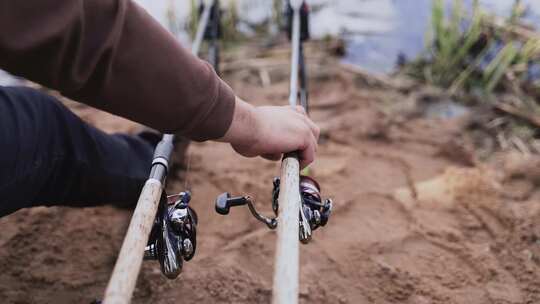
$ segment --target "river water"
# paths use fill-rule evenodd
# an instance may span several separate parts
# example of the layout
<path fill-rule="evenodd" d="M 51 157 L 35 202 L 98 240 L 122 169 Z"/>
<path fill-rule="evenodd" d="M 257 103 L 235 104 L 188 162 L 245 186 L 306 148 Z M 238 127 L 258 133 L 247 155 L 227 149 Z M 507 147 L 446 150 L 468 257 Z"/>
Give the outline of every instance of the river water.
<path fill-rule="evenodd" d="M 394 68 L 398 54 L 403 54 L 407 59 L 415 58 L 425 47 L 425 37 L 429 26 L 432 0 L 307 0 L 313 9 L 311 17 L 310 28 L 313 37 L 320 38 L 326 35 L 340 35 L 347 41 L 348 47 L 344 61 L 358 65 L 372 72 L 385 73 L 391 72 Z M 189 17 L 191 1 L 187 0 L 135 0 L 140 4 L 164 26 L 168 26 L 167 12 L 172 10 L 180 26 L 185 25 Z M 239 29 L 247 30 L 246 24 L 258 23 L 270 17 L 272 4 L 272 0 L 236 0 L 238 12 L 241 19 L 247 21 Z M 514 0 L 480 0 L 481 6 L 487 11 L 502 16 L 509 16 Z M 521 0 L 527 8 L 526 20 L 540 29 L 540 0 Z M 0 71 L 0 84 L 13 84 L 15 80 Z M 182 30 L 179 34 L 179 38 L 184 44 L 189 44 L 189 37 Z M 221 0 L 225 8 L 231 0 Z M 466 5 L 470 7 L 472 0 L 465 0 Z M 449 6 L 453 0 L 445 0 Z"/>
<path fill-rule="evenodd" d="M 431 6 L 433 0 L 307 0 L 313 9 L 310 26 L 312 35 L 319 38 L 328 35 L 341 35 L 348 43 L 348 51 L 344 60 L 350 63 L 357 64 L 370 71 L 386 73 L 394 69 L 398 54 L 403 54 L 409 59 L 417 56 L 425 47 L 425 36 L 430 24 Z M 190 1 L 184 0 L 179 1 L 169 0 L 136 0 L 163 23 L 167 25 L 166 10 L 172 4 L 178 20 L 188 20 Z M 272 10 L 272 0 L 236 0 L 240 17 L 250 23 L 257 23 L 269 18 Z M 480 5 L 487 11 L 502 16 L 509 16 L 514 0 L 480 0 Z M 526 20 L 540 28 L 540 0 L 521 0 L 527 8 Z M 465 5 L 470 7 L 473 0 L 465 0 Z M 223 6 L 227 6 L 228 0 L 221 0 Z M 187 36 L 181 34 L 181 40 L 187 41 Z M 452 0 L 445 0 L 449 8 Z"/>

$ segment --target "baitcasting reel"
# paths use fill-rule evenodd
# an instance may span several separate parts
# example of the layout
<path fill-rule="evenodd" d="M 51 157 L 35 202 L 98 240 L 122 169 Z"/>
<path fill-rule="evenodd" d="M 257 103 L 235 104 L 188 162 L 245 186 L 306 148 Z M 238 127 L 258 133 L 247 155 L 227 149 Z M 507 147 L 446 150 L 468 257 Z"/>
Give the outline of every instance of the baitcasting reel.
<path fill-rule="evenodd" d="M 189 205 L 191 198 L 190 192 L 186 191 L 175 195 L 167 196 L 163 193 L 154 225 L 151 232 L 148 244 L 146 248 L 144 256 L 145 260 L 158 260 L 160 264 L 162 273 L 169 279 L 174 279 L 181 273 L 184 260 L 188 261 L 192 259 L 195 253 L 196 247 L 196 228 L 198 220 L 197 215 Z"/>
<path fill-rule="evenodd" d="M 299 214 L 299 226 L 300 224 L 299 238 L 302 243 L 307 243 L 311 240 L 312 231 L 322 226 L 325 226 L 331 214 L 333 204 L 331 199 L 327 199 L 323 201 L 320 192 L 320 186 L 315 180 L 307 176 L 300 176 L 300 185 L 299 189 L 301 198 L 301 206 Z M 261 214 L 255 209 L 253 201 L 250 196 L 231 197 L 229 193 L 224 193 L 218 196 L 215 203 L 216 212 L 222 215 L 227 215 L 231 207 L 247 205 L 250 211 L 255 218 L 265 224 L 271 229 L 277 228 L 277 219 L 279 207 L 278 202 L 280 187 L 280 179 L 275 177 L 273 181 L 272 202 L 272 208 L 276 217 L 270 218 Z"/>

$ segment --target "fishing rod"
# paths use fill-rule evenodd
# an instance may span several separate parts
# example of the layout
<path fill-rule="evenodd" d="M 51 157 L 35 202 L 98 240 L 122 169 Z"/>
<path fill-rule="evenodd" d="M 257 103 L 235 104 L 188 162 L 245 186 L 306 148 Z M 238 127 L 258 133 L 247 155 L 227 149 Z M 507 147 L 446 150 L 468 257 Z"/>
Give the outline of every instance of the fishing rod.
<path fill-rule="evenodd" d="M 333 204 L 331 199 L 322 199 L 320 186 L 315 179 L 306 175 L 301 175 L 297 151 L 285 154 L 282 161 L 280 178 L 273 178 L 272 207 L 275 216 L 270 217 L 264 216 L 256 210 L 254 201 L 249 195 L 233 197 L 227 192 L 218 196 L 215 203 L 216 212 L 225 215 L 229 213 L 231 207 L 240 206 L 247 206 L 254 217 L 263 223 L 269 228 L 278 230 L 278 235 L 274 275 L 273 304 L 298 303 L 299 267 L 299 250 L 298 239 L 303 243 L 308 243 L 312 237 L 312 231 L 327 224 L 331 213 Z M 291 70 L 289 104 L 294 107 L 298 105 L 298 99 L 308 114 L 308 101 L 307 74 L 304 53 L 303 42 L 309 39 L 309 9 L 304 0 L 289 0 L 286 10 L 287 30 L 292 49 L 291 60 Z"/>
<path fill-rule="evenodd" d="M 171 196 L 167 196 L 164 189 L 169 171 L 171 155 L 174 149 L 175 135 L 165 133 L 155 149 L 150 174 L 141 192 L 117 260 L 106 290 L 103 304 L 121 304 L 130 302 L 136 283 L 143 259 L 158 260 L 163 274 L 170 279 L 174 279 L 181 273 L 184 261 L 188 261 L 193 258 L 196 250 L 196 228 L 198 220 L 195 212 L 189 205 L 191 198 L 191 192 L 185 191 Z M 196 35 L 191 48 L 192 54 L 198 55 L 203 39 L 210 41 L 210 61 L 216 67 L 219 60 L 219 53 L 217 40 L 220 36 L 216 34 L 220 26 L 214 24 L 219 22 L 219 0 L 206 0 L 198 24 Z"/>
<path fill-rule="evenodd" d="M 215 0 L 210 10 L 209 22 L 208 22 L 205 30 L 204 39 L 208 41 L 208 61 L 214 68 L 218 75 L 220 74 L 220 70 L 219 65 L 220 61 L 220 57 L 219 40 L 222 39 L 222 32 L 221 13 L 219 0 Z M 202 2 L 200 8 L 200 13 L 202 14 L 204 10 L 204 5 Z"/>

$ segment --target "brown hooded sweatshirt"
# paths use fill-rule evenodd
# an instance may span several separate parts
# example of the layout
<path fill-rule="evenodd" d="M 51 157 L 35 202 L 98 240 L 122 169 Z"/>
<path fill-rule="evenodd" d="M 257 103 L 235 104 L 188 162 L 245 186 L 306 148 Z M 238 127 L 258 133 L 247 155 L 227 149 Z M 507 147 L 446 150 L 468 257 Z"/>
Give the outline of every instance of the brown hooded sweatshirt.
<path fill-rule="evenodd" d="M 0 0 L 0 67 L 15 75 L 20 76 L 58 90 L 65 96 L 152 127 L 164 132 L 181 134 L 195 140 L 216 139 L 224 135 L 232 121 L 235 98 L 231 88 L 218 77 L 210 65 L 194 56 L 180 45 L 175 38 L 162 27 L 144 10 L 130 0 Z"/>

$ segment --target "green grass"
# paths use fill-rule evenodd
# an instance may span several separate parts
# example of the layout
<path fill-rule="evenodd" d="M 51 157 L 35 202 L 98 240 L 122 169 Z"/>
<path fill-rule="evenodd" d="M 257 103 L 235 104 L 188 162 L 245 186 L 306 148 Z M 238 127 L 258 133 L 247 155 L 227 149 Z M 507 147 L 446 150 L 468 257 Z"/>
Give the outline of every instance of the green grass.
<path fill-rule="evenodd" d="M 520 1 L 516 1 L 511 14 L 504 27 L 496 27 L 489 22 L 490 18 L 480 8 L 478 0 L 474 0 L 471 14 L 464 10 L 462 0 L 454 0 L 450 12 L 445 13 L 445 2 L 441 0 L 433 0 L 431 23 L 431 28 L 428 34 L 426 53 L 404 69 L 406 73 L 427 83 L 447 89 L 452 95 L 462 91 L 475 90 L 490 94 L 500 90 L 504 90 L 504 81 L 507 75 L 515 75 L 514 79 L 523 79 L 527 64 L 531 60 L 540 60 L 540 39 L 519 40 L 511 31 L 512 27 L 517 26 L 523 13 L 523 7 Z M 491 61 L 485 64 L 486 55 L 488 51 L 496 43 L 502 43 L 503 47 L 498 52 Z M 479 43 L 482 39 L 486 40 L 483 44 L 483 50 Z M 480 70 L 481 65 L 486 67 Z"/>

